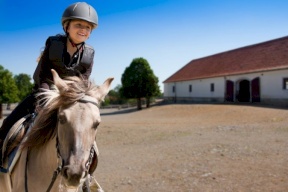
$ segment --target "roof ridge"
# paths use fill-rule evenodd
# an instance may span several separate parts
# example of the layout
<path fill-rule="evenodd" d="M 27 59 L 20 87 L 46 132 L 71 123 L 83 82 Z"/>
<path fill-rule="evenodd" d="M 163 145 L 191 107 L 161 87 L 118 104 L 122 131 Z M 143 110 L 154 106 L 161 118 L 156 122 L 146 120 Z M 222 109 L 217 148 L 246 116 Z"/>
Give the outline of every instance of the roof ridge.
<path fill-rule="evenodd" d="M 265 44 L 269 44 L 276 41 L 280 41 L 284 39 L 288 39 L 288 36 L 284 36 L 284 37 L 277 38 L 275 39 L 269 40 L 262 42 L 261 42 L 254 44 L 244 46 L 221 52 L 206 56 L 194 59 L 193 59 L 189 62 L 186 64 L 192 63 L 190 62 L 198 60 L 211 57 L 223 54 L 225 53 L 234 52 L 238 50 L 241 50 L 253 47 L 261 46 Z"/>
<path fill-rule="evenodd" d="M 233 49 L 204 57 L 192 60 L 186 64 L 162 82 L 174 82 L 186 80 L 196 79 L 203 76 L 207 77 L 213 77 L 218 76 L 224 73 L 227 74 L 236 74 L 245 73 L 253 71 L 263 71 L 282 68 L 284 67 L 288 67 L 288 36 L 284 36 L 279 38 L 266 41 Z"/>

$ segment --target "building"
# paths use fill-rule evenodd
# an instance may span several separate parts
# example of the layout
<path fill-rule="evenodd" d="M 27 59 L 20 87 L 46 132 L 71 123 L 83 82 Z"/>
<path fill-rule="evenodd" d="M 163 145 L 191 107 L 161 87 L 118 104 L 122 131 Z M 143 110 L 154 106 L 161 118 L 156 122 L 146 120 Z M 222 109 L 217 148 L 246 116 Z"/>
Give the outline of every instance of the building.
<path fill-rule="evenodd" d="M 176 102 L 254 102 L 282 104 L 288 103 L 288 36 L 240 48 L 197 59 L 191 61 L 164 81 L 164 99 Z"/>

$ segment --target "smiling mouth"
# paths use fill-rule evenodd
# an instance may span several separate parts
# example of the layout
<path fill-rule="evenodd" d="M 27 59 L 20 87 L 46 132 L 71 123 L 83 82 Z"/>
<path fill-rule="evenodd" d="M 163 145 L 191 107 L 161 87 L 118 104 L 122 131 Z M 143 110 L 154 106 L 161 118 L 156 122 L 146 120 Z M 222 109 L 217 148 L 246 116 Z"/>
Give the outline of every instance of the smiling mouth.
<path fill-rule="evenodd" d="M 82 33 L 76 33 L 80 36 L 81 36 L 85 37 L 86 35 Z"/>

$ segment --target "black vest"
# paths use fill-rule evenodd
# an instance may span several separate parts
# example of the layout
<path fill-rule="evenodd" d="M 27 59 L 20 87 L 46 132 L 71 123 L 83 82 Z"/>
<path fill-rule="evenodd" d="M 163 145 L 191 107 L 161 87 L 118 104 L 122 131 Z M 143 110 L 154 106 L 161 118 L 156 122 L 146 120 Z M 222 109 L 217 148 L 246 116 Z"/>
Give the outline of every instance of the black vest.
<path fill-rule="evenodd" d="M 81 58 L 78 64 L 70 67 L 67 67 L 64 63 L 64 55 L 66 52 L 66 44 L 67 38 L 63 36 L 52 36 L 47 39 L 46 44 L 47 48 L 49 49 L 48 54 L 49 52 L 49 60 L 52 68 L 56 70 L 61 78 L 65 77 L 66 76 L 72 76 L 82 74 L 86 72 L 86 70 L 90 68 L 92 63 L 93 63 L 94 53 L 94 49 L 90 46 L 86 44 L 84 44 L 83 48 L 84 48 L 80 58 Z"/>

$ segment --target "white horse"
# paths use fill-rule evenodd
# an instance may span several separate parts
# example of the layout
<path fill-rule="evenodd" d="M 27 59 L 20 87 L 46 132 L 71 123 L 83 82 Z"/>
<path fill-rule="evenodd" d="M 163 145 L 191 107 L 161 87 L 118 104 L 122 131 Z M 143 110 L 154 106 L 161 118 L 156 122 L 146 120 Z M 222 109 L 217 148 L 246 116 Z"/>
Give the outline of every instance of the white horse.
<path fill-rule="evenodd" d="M 95 141 L 98 126 L 101 120 L 100 115 L 99 106 L 101 102 L 107 94 L 113 78 L 108 78 L 102 86 L 97 86 L 89 81 L 84 81 L 80 78 L 76 77 L 70 77 L 62 80 L 54 70 L 52 71 L 55 89 L 43 91 L 38 95 L 44 103 L 43 108 L 37 116 L 33 125 L 28 131 L 27 135 L 21 143 L 20 146 L 21 153 L 12 170 L 7 174 L 0 173 L 0 191 L 7 192 L 40 192 L 44 191 L 57 192 L 63 190 L 58 187 L 63 187 L 69 190 L 73 187 L 75 192 L 77 188 L 85 188 L 89 191 L 90 174 L 92 174 L 96 168 L 98 160 L 98 149 Z M 98 192 L 102 190 L 96 181 Z"/>

